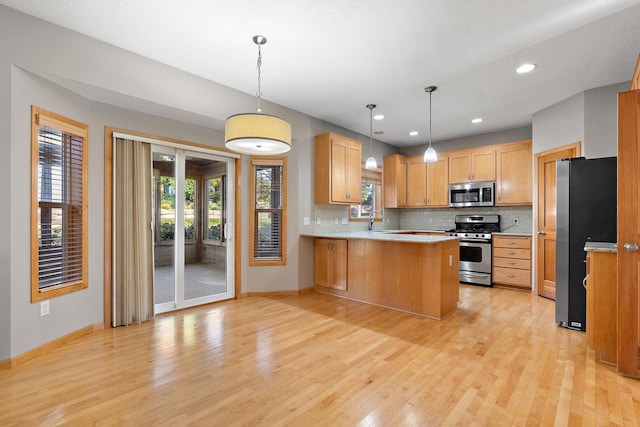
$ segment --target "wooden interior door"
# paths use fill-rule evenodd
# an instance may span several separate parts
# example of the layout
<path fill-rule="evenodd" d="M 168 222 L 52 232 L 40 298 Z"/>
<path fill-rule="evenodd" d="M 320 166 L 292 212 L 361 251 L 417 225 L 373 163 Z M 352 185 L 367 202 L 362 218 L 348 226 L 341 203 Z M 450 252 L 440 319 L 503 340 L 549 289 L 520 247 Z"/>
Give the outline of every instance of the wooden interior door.
<path fill-rule="evenodd" d="M 538 290 L 538 295 L 555 300 L 556 290 L 555 286 L 556 266 L 556 160 L 566 158 L 576 157 L 580 155 L 580 141 L 568 145 L 536 154 L 537 188 L 537 247 L 535 259 L 536 271 L 536 286 Z"/>
<path fill-rule="evenodd" d="M 640 301 L 639 264 L 640 260 L 638 249 L 640 242 L 640 198 L 639 194 L 640 142 L 640 89 L 618 94 L 618 205 L 617 209 L 618 243 L 618 256 L 617 260 L 618 280 L 617 298 L 618 308 L 617 363 L 619 372 L 640 379 Z"/>

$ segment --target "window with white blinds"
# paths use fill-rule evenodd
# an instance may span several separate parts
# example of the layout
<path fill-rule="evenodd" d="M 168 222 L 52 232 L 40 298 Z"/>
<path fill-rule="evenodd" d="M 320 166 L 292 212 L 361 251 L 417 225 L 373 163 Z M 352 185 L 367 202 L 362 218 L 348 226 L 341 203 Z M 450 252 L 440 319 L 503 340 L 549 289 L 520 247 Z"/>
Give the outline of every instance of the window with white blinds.
<path fill-rule="evenodd" d="M 87 287 L 87 209 L 86 170 L 88 126 L 32 106 L 32 240 L 31 244 L 32 262 L 32 282 L 31 286 L 32 302 L 46 299 Z"/>
<path fill-rule="evenodd" d="M 286 264 L 286 251 L 285 247 L 286 235 L 286 158 L 276 157 L 251 158 L 251 166 L 252 170 L 251 177 L 251 252 L 250 265 L 279 265 Z"/>

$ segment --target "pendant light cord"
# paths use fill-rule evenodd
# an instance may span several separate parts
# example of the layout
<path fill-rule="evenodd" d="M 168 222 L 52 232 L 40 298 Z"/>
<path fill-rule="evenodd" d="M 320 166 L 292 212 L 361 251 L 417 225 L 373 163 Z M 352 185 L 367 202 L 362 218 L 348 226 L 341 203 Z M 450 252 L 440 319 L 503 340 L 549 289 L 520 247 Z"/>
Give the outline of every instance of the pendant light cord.
<path fill-rule="evenodd" d="M 373 132 L 372 128 L 373 120 L 373 109 L 377 107 L 377 105 L 375 104 L 367 104 L 366 106 L 370 111 L 370 157 L 372 157 L 372 136 Z"/>
<path fill-rule="evenodd" d="M 257 69 L 257 80 L 258 86 L 256 94 L 257 98 L 257 112 L 261 114 L 261 98 L 262 94 L 261 89 L 261 65 L 262 61 L 261 48 L 261 44 L 258 44 L 258 48 Z"/>
<path fill-rule="evenodd" d="M 430 91 L 429 94 L 429 147 L 433 146 L 432 145 L 432 138 L 431 134 L 432 128 L 432 91 Z"/>

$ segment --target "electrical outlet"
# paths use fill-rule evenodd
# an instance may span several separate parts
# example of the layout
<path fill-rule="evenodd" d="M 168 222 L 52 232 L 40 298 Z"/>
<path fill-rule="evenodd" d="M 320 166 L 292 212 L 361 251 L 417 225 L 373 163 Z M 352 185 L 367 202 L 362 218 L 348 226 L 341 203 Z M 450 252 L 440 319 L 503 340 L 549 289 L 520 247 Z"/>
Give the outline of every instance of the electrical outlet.
<path fill-rule="evenodd" d="M 50 311 L 50 300 L 40 301 L 40 314 L 41 318 L 43 316 L 49 315 Z"/>
<path fill-rule="evenodd" d="M 348 223 L 348 217 L 342 217 L 341 223 L 343 224 L 341 225 L 347 225 Z"/>
<path fill-rule="evenodd" d="M 322 218 L 318 217 L 316 219 L 316 225 L 319 225 L 317 226 L 321 225 L 321 219 Z"/>
<path fill-rule="evenodd" d="M 519 221 L 518 218 L 514 218 L 514 225 L 518 225 Z"/>
<path fill-rule="evenodd" d="M 303 225 L 310 225 L 310 217 L 303 217 Z"/>
<path fill-rule="evenodd" d="M 339 224 L 339 218 L 335 217 L 334 220 L 334 224 L 337 225 Z"/>

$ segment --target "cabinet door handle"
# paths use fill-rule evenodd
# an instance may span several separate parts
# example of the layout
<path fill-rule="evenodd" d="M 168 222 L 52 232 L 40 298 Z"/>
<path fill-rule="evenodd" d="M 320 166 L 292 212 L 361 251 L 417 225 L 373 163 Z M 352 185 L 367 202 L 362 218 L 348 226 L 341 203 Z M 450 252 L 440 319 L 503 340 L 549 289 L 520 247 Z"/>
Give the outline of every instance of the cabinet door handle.
<path fill-rule="evenodd" d="M 627 252 L 637 252 L 639 248 L 637 244 L 634 242 L 628 242 L 624 244 L 623 247 Z"/>
<path fill-rule="evenodd" d="M 509 242 L 506 244 L 511 245 L 516 245 L 516 242 Z"/>
<path fill-rule="evenodd" d="M 513 252 L 508 252 L 508 255 L 514 255 L 517 253 Z"/>
<path fill-rule="evenodd" d="M 506 264 L 510 265 L 514 265 L 517 263 L 513 262 L 509 262 Z"/>

